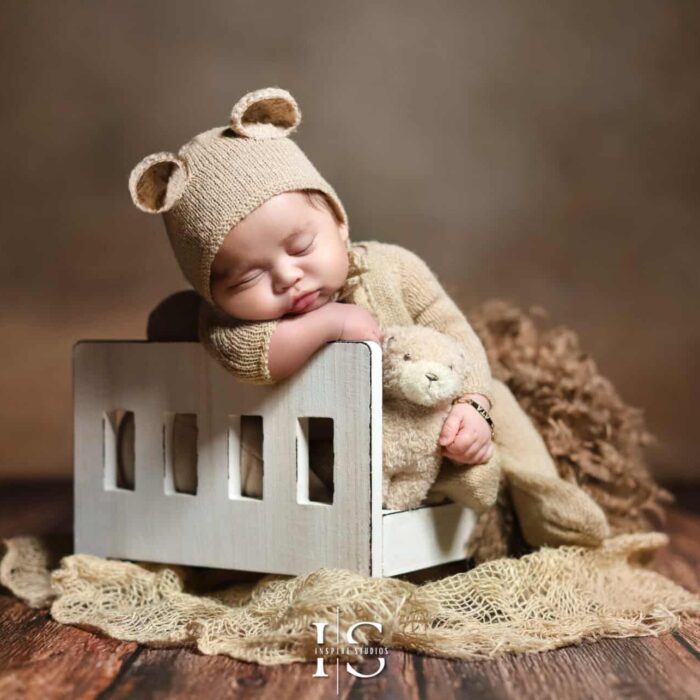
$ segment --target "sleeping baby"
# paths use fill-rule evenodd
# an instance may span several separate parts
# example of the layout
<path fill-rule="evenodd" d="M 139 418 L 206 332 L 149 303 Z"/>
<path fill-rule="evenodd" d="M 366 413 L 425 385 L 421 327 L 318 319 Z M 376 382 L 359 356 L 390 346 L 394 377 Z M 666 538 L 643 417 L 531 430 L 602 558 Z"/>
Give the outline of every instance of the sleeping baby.
<path fill-rule="evenodd" d="M 376 241 L 350 242 L 347 214 L 337 194 L 289 136 L 301 122 L 298 105 L 289 93 L 276 87 L 248 93 L 234 105 L 229 124 L 198 134 L 175 154 L 160 152 L 145 158 L 132 170 L 129 185 L 134 204 L 144 211 L 163 214 L 168 236 L 181 269 L 201 298 L 197 335 L 209 353 L 240 381 L 264 384 L 276 383 L 300 370 L 319 349 L 336 340 L 373 340 L 382 344 L 384 329 L 392 325 L 425 325 L 456 338 L 469 357 L 470 371 L 464 376 L 461 394 L 452 405 L 438 437 L 444 460 L 431 493 L 482 512 L 494 504 L 501 470 L 505 472 L 523 534 L 529 544 L 597 544 L 608 532 L 603 511 L 579 487 L 560 478 L 545 443 L 506 385 L 492 377 L 483 345 L 465 317 L 421 258 L 403 247 Z"/>

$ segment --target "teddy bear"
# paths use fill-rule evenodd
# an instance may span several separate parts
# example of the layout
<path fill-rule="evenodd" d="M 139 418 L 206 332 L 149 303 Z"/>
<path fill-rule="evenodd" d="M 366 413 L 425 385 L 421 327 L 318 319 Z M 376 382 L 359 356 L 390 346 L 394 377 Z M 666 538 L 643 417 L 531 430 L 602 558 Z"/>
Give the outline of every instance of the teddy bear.
<path fill-rule="evenodd" d="M 423 503 L 438 475 L 443 459 L 438 442 L 443 423 L 450 409 L 452 400 L 459 396 L 465 374 L 469 371 L 469 361 L 462 346 L 453 338 L 430 327 L 416 325 L 412 326 L 390 326 L 385 329 L 383 347 L 383 503 L 385 508 L 401 510 L 415 508 Z M 497 452 L 487 464 L 474 466 L 468 472 L 469 483 L 462 484 L 474 494 L 473 503 L 459 499 L 477 511 L 495 503 L 498 491 L 500 474 Z"/>

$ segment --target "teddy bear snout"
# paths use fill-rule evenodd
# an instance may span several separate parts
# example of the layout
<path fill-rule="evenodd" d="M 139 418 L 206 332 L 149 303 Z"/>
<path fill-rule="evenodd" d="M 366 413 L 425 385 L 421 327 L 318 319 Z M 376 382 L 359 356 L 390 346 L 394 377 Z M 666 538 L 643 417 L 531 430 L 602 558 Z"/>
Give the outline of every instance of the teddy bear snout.
<path fill-rule="evenodd" d="M 402 367 L 400 378 L 400 385 L 403 395 L 415 404 L 426 406 L 434 406 L 452 397 L 458 387 L 458 377 L 445 366 L 439 363 L 422 361 L 417 361 Z"/>

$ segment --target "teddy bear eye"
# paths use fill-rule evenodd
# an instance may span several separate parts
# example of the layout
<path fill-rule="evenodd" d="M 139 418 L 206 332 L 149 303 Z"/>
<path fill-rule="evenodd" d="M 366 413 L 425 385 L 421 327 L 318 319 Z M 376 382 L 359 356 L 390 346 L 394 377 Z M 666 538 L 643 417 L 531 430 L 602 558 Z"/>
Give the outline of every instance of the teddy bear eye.
<path fill-rule="evenodd" d="M 454 368 L 453 364 L 450 364 L 449 367 L 450 370 L 454 370 Z"/>
<path fill-rule="evenodd" d="M 411 359 L 411 355 L 409 353 L 405 353 L 403 357 L 404 360 L 407 361 Z"/>

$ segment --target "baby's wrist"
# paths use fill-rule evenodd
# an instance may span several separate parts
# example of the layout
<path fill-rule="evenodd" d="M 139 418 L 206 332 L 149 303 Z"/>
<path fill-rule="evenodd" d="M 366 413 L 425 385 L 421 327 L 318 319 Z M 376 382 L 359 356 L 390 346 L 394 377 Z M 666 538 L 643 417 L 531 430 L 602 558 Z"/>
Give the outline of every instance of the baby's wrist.
<path fill-rule="evenodd" d="M 467 394 L 453 400 L 453 405 L 458 404 L 466 404 L 471 406 L 487 424 L 491 433 L 491 439 L 493 439 L 495 434 L 494 424 L 487 408 L 477 398 L 477 397 L 483 400 L 486 405 L 490 405 L 487 398 L 485 396 L 478 394 Z"/>
<path fill-rule="evenodd" d="M 342 334 L 343 324 L 342 318 L 335 307 L 339 304 L 336 302 L 328 302 L 310 313 L 316 314 L 316 319 L 323 334 L 326 343 L 333 342 L 339 340 Z"/>
<path fill-rule="evenodd" d="M 487 411 L 491 411 L 491 403 L 489 399 L 485 395 L 477 393 L 467 393 L 458 398 L 468 400 L 466 399 L 471 399 L 479 404 Z"/>

